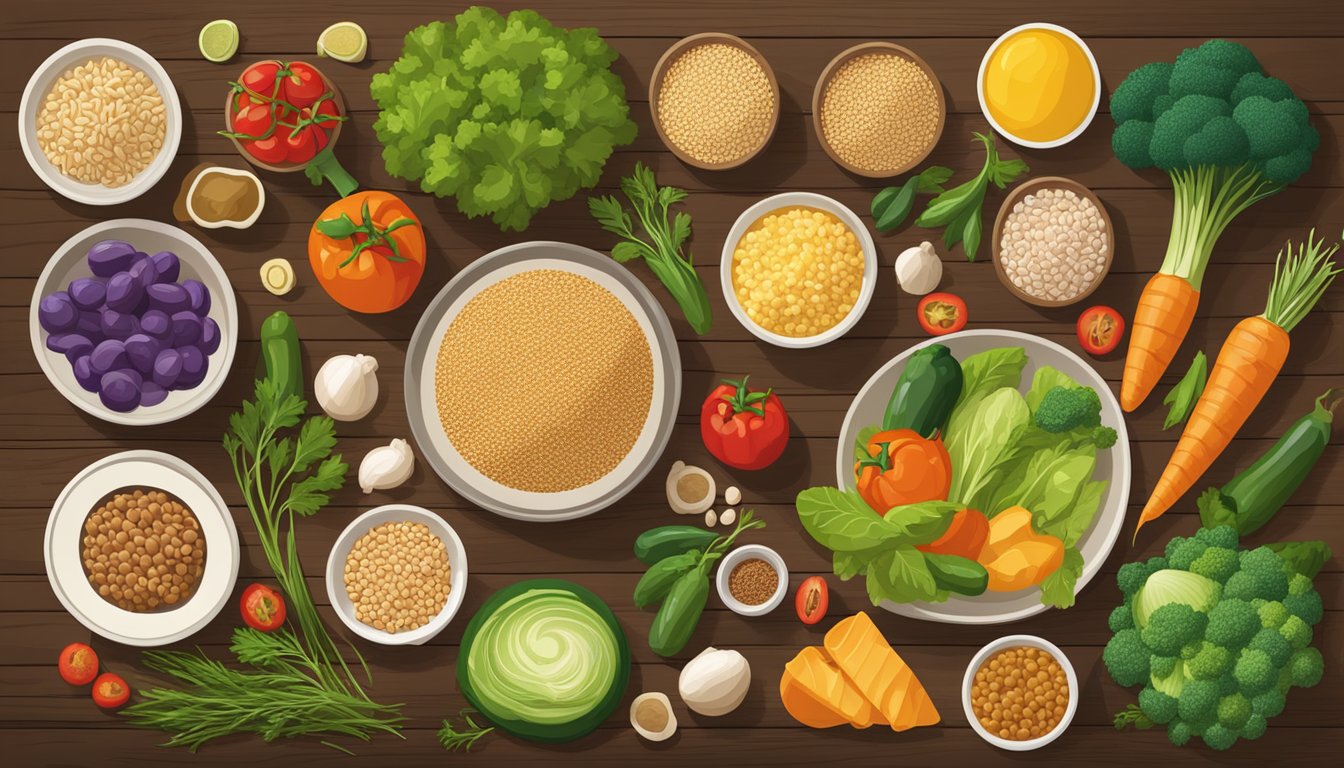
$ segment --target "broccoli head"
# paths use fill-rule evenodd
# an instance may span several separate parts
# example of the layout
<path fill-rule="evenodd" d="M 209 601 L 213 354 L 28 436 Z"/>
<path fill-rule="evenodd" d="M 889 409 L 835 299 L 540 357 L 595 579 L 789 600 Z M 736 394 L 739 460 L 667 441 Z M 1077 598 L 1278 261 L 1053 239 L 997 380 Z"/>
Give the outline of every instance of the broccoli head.
<path fill-rule="evenodd" d="M 1117 631 L 1108 642 L 1103 651 L 1103 662 L 1114 681 L 1119 685 L 1127 687 L 1147 682 L 1151 673 L 1150 664 L 1152 651 L 1144 644 L 1137 629 L 1130 628 Z"/>
<path fill-rule="evenodd" d="M 1056 386 L 1046 392 L 1034 414 L 1034 422 L 1036 426 L 1049 433 L 1060 433 L 1079 428 L 1092 428 L 1099 425 L 1101 405 L 1100 399 L 1096 391 L 1089 387 L 1077 386 Z"/>
<path fill-rule="evenodd" d="M 1287 669 L 1289 670 L 1292 685 L 1300 687 L 1312 687 L 1319 683 L 1323 676 L 1324 666 L 1323 656 L 1317 648 L 1309 647 L 1295 652 L 1290 659 Z"/>
<path fill-rule="evenodd" d="M 1181 654 L 1185 646 L 1197 643 L 1203 637 L 1208 621 L 1208 616 L 1182 603 L 1168 603 L 1157 608 L 1149 615 L 1147 623 L 1141 631 L 1141 640 L 1155 653 L 1165 655 Z"/>
<path fill-rule="evenodd" d="M 1233 669 L 1233 674 L 1242 691 L 1248 695 L 1256 695 L 1272 688 L 1276 683 L 1279 671 L 1264 651 L 1256 649 L 1244 648 L 1238 657 Z"/>
<path fill-rule="evenodd" d="M 1238 649 L 1245 645 L 1261 627 L 1259 615 L 1249 602 L 1239 599 L 1226 597 L 1210 610 L 1206 639 L 1211 643 L 1231 649 Z"/>
<path fill-rule="evenodd" d="M 1177 713 L 1177 699 L 1151 687 L 1146 687 L 1140 691 L 1138 698 L 1139 707 L 1152 722 L 1159 724 L 1167 724 L 1175 718 Z"/>

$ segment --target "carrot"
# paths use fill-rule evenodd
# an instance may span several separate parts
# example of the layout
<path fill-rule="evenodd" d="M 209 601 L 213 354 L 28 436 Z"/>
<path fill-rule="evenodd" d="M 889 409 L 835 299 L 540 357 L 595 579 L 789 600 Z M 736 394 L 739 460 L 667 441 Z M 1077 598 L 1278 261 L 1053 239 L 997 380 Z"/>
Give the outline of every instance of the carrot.
<path fill-rule="evenodd" d="M 1185 277 L 1159 271 L 1148 281 L 1142 293 L 1134 315 L 1121 388 L 1121 406 L 1127 412 L 1131 412 L 1141 404 L 1151 392 L 1175 356 L 1192 322 L 1199 299 L 1199 292 Z"/>
<path fill-rule="evenodd" d="M 1341 247 L 1337 244 L 1325 249 L 1323 240 L 1315 241 L 1313 230 L 1294 255 L 1291 242 L 1279 253 L 1265 309 L 1261 315 L 1241 320 L 1227 337 L 1181 437 L 1140 516 L 1134 535 L 1147 523 L 1161 516 L 1187 492 L 1224 450 L 1269 389 L 1284 364 L 1290 347 L 1289 334 L 1316 304 L 1340 270 L 1330 258 Z"/>

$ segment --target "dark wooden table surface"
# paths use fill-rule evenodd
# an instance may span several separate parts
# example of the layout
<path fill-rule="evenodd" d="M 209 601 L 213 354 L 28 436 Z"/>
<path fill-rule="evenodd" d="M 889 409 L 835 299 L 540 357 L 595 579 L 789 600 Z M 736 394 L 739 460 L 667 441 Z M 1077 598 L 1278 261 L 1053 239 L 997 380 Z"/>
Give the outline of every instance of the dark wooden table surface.
<path fill-rule="evenodd" d="M 731 319 L 722 301 L 717 272 L 723 237 L 740 210 L 778 190 L 819 190 L 862 212 L 880 184 L 843 173 L 819 148 L 807 114 L 815 79 L 831 56 L 859 41 L 878 38 L 909 45 L 937 70 L 948 95 L 947 130 L 930 160 L 970 172 L 981 162 L 969 132 L 987 130 L 974 93 L 974 74 L 989 41 L 1013 25 L 1038 19 L 1064 24 L 1089 40 L 1108 92 L 1134 67 L 1216 36 L 1241 40 L 1306 101 L 1324 141 L 1311 171 L 1292 187 L 1242 216 L 1220 241 L 1181 361 L 1200 347 L 1212 352 L 1238 318 L 1259 312 L 1277 248 L 1315 225 L 1331 237 L 1344 226 L 1344 86 L 1339 55 L 1344 39 L 1344 6 L 1330 0 L 1176 3 L 1164 0 L 1068 4 L 987 0 L 920 3 L 705 0 L 657 4 L 576 0 L 533 4 L 559 26 L 595 26 L 615 48 L 640 136 L 610 161 L 599 187 L 609 189 L 640 160 L 654 167 L 660 181 L 686 187 L 696 226 L 694 248 L 717 318 L 709 335 L 695 337 L 644 268 L 633 266 L 672 312 L 686 379 L 672 443 L 649 478 L 623 502 L 581 521 L 545 526 L 505 520 L 467 505 L 423 466 L 401 490 L 364 496 L 350 483 L 329 508 L 300 524 L 300 551 L 308 574 L 321 574 L 333 537 L 360 511 L 396 498 L 437 510 L 461 533 L 473 568 L 459 619 L 428 646 L 399 648 L 359 645 L 373 667 L 375 699 L 405 702 L 405 740 L 381 737 L 349 759 L 310 740 L 268 744 L 246 736 L 211 743 L 195 755 L 157 748 L 162 735 L 129 728 L 59 681 L 54 662 L 59 647 L 83 639 L 135 685 L 150 682 L 135 651 L 92 636 L 57 603 L 44 574 L 40 540 L 51 503 L 65 483 L 89 462 L 122 448 L 171 451 L 206 473 L 233 507 L 244 549 L 240 583 L 269 574 L 218 438 L 251 385 L 260 320 L 285 308 L 300 326 L 308 371 L 332 354 L 360 352 L 378 357 L 383 394 L 371 418 L 339 427 L 340 450 L 353 459 L 393 437 L 409 437 L 401 391 L 404 351 L 422 308 L 454 273 L 493 248 L 528 238 L 565 240 L 604 250 L 611 244 L 576 199 L 547 207 L 524 235 L 506 234 L 388 176 L 381 162 L 367 80 L 398 56 L 402 36 L 416 24 L 451 16 L 464 6 L 392 0 L 201 3 L 67 0 L 5 3 L 0 15 L 0 105 L 10 126 L 0 133 L 0 471 L 4 525 L 0 546 L 0 734 L 7 764 L 358 765 L 543 762 L 573 764 L 810 763 L 986 765 L 1013 764 L 1250 764 L 1278 759 L 1296 765 L 1322 764 L 1343 752 L 1344 573 L 1336 556 L 1317 580 L 1329 610 L 1316 635 L 1327 660 L 1326 679 L 1313 690 L 1296 690 L 1264 738 L 1223 753 L 1171 746 L 1161 731 L 1116 733 L 1110 717 L 1134 697 L 1111 682 L 1099 662 L 1119 564 L 1156 553 L 1167 539 L 1198 524 L 1189 500 L 1146 530 L 1136 550 L 1123 540 L 1075 606 L 1007 626 L 967 627 L 917 622 L 876 611 L 878 624 L 925 683 L 943 717 L 940 726 L 898 734 L 882 729 L 813 731 L 797 726 L 783 710 L 775 688 L 783 663 L 822 633 L 799 624 L 788 607 L 751 621 L 728 612 L 714 597 L 687 653 L 709 644 L 742 650 L 755 672 L 747 702 L 729 717 L 691 717 L 677 701 L 681 732 L 671 743 L 652 747 L 633 734 L 623 707 L 598 732 L 574 744 L 547 748 L 494 736 L 468 756 L 445 755 L 433 735 L 441 719 L 463 707 L 453 668 L 464 621 L 492 591 L 529 576 L 560 575 L 590 587 L 613 605 L 637 661 L 629 692 L 675 689 L 681 659 L 661 660 L 646 647 L 651 615 L 632 608 L 629 594 L 640 572 L 629 543 L 644 528 L 675 521 L 663 499 L 663 476 L 676 458 L 710 467 L 723 484 L 737 484 L 770 525 L 752 539 L 780 550 L 796 577 L 829 572 L 828 558 L 801 530 L 791 502 L 801 487 L 831 483 L 838 429 L 852 395 L 878 366 L 921 338 L 911 297 L 899 292 L 889 269 L 898 252 L 928 236 L 914 229 L 878 240 L 884 270 L 868 313 L 845 338 L 819 349 L 792 351 L 759 343 Z M 369 59 L 359 65 L 324 64 L 353 112 L 337 155 L 362 183 L 405 195 L 427 229 L 431 253 L 423 285 L 406 306 L 387 316 L 351 315 L 327 298 L 304 265 L 307 228 L 333 195 L 298 178 L 267 174 L 268 208 L 250 231 L 192 231 L 211 248 L 233 279 L 243 319 L 237 360 L 227 383 L 209 406 L 177 423 L 137 429 L 102 423 L 73 408 L 46 382 L 30 351 L 26 319 L 35 279 L 57 244 L 89 224 L 117 216 L 166 220 L 181 177 L 201 160 L 243 165 L 226 140 L 215 135 L 225 80 L 260 57 L 311 57 L 317 33 L 341 18 L 359 21 L 370 34 Z M 13 120 L 25 80 L 43 58 L 72 39 L 115 37 L 141 46 L 164 63 L 181 94 L 186 125 L 178 158 L 160 185 L 137 201 L 105 209 L 72 203 L 45 188 L 22 159 Z M 779 76 L 784 116 L 769 151 L 739 171 L 701 172 L 679 163 L 660 143 L 648 117 L 647 82 L 658 55 L 680 36 L 711 30 L 737 33 L 759 47 Z M 1064 648 L 1084 688 L 1073 726 L 1050 748 L 1021 757 L 986 746 L 968 726 L 958 695 L 963 670 L 978 646 L 1012 631 L 1040 634 Z M 1114 220 L 1118 238 L 1113 271 L 1093 299 L 1129 311 L 1163 255 L 1172 196 L 1164 177 L 1134 173 L 1112 159 L 1105 102 L 1092 128 L 1064 149 L 1024 152 L 1001 140 L 1003 154 L 1024 156 L 1035 175 L 1066 174 L 1098 191 Z M 1205 480 L 1222 483 L 1264 449 L 1327 387 L 1344 384 L 1344 287 L 1336 286 L 1295 336 L 1284 374 Z M 699 403 L 718 378 L 745 373 L 779 393 L 793 417 L 794 434 L 780 463 L 763 473 L 729 473 L 704 453 L 695 423 Z M 973 327 L 1025 330 L 1073 347 L 1076 309 L 1039 310 L 1013 299 L 985 263 L 965 264 L 959 252 L 947 257 L 944 286 L 969 300 Z M 1311 479 L 1265 531 L 1266 538 L 1322 538 L 1344 553 L 1344 450 L 1331 445 Z M 1131 521 L 1172 448 L 1177 433 L 1160 431 L 1164 410 L 1157 395 L 1128 420 L 1134 467 Z M 221 15 L 238 21 L 244 39 L 240 56 L 225 67 L 202 61 L 195 47 L 201 23 Z M 280 299 L 261 290 L 256 268 L 276 255 L 296 263 L 300 288 Z M 222 655 L 238 614 L 231 608 L 183 646 Z M 861 585 L 832 578 L 834 616 L 867 607 Z M 1118 389 L 1123 359 L 1114 355 L 1094 365 Z M 315 596 L 326 602 L 320 579 L 310 578 Z"/>

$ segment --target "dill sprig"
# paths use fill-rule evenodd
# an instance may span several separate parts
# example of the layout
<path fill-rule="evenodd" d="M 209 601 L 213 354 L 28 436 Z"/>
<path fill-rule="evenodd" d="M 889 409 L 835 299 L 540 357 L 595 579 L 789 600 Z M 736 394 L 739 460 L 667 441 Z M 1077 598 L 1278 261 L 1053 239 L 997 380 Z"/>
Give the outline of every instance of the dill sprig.
<path fill-rule="evenodd" d="M 450 751 L 469 751 L 482 738 L 494 730 L 494 726 L 485 727 L 478 724 L 472 716 L 474 710 L 466 709 L 459 712 L 467 726 L 458 731 L 448 719 L 444 719 L 442 728 L 438 732 L 438 737 L 443 747 Z"/>

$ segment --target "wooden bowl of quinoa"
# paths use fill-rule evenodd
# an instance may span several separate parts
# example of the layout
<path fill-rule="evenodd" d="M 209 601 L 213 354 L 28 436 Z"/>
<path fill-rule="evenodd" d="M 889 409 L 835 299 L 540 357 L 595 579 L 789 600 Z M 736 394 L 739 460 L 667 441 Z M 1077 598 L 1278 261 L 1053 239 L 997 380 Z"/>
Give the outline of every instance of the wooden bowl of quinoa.
<path fill-rule="evenodd" d="M 994 224 L 991 253 L 997 276 L 1013 295 L 1026 303 L 1042 307 L 1062 307 L 1081 301 L 1094 292 L 1108 273 L 1112 263 L 1115 244 L 1113 224 L 1105 207 L 1095 193 L 1080 183 L 1066 177 L 1048 176 L 1029 180 L 1016 186 L 1002 203 Z"/>
<path fill-rule="evenodd" d="M 921 163 L 937 144 L 946 122 L 946 105 L 941 83 L 928 63 L 908 48 L 891 43 L 878 41 L 859 44 L 839 53 L 823 70 L 815 86 L 812 101 L 812 123 L 823 149 L 836 163 L 853 174 L 871 178 L 885 178 L 903 174 Z"/>
<path fill-rule="evenodd" d="M 780 116 L 779 86 L 774 71 L 762 54 L 745 40 L 730 34 L 709 32 L 692 35 L 678 41 L 666 50 L 656 64 L 649 85 L 649 107 L 658 136 L 674 155 L 691 166 L 708 170 L 721 170 L 741 166 L 758 155 L 771 141 Z"/>

